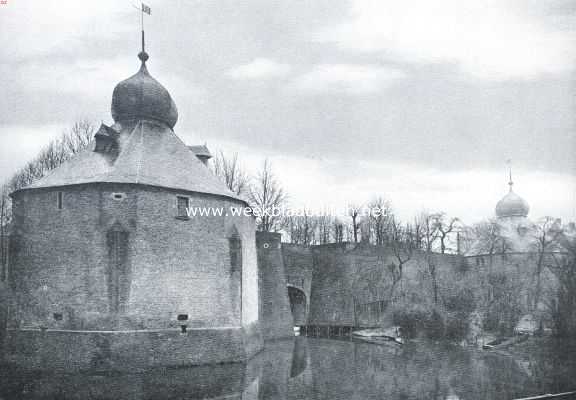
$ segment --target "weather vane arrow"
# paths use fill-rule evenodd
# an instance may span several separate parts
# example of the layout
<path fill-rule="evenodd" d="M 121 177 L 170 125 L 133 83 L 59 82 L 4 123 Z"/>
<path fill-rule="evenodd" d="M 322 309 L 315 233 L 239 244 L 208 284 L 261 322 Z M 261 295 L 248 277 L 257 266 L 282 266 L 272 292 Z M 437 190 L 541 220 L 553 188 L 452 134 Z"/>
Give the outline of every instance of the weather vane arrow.
<path fill-rule="evenodd" d="M 141 13 L 141 32 L 142 50 L 140 54 L 145 55 L 145 43 L 144 22 L 144 14 L 152 15 L 151 14 L 151 8 L 147 5 L 143 3 L 142 2 L 140 7 L 133 5 L 134 8 L 138 9 Z"/>

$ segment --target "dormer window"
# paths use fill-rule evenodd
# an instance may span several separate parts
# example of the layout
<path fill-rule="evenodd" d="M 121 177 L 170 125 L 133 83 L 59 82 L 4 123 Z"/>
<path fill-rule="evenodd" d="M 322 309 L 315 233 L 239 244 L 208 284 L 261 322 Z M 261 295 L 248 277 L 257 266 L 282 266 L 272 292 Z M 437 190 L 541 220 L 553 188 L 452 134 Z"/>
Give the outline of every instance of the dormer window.
<path fill-rule="evenodd" d="M 188 214 L 189 204 L 190 202 L 188 197 L 184 196 L 177 196 L 177 218 L 182 219 L 187 219 L 189 218 Z"/>
<path fill-rule="evenodd" d="M 102 124 L 99 129 L 95 136 L 95 144 L 94 151 L 105 154 L 109 154 L 115 158 L 118 153 L 118 133 L 112 128 Z"/>
<path fill-rule="evenodd" d="M 58 210 L 62 210 L 63 208 L 63 193 L 64 192 L 61 191 L 57 192 L 57 208 Z"/>

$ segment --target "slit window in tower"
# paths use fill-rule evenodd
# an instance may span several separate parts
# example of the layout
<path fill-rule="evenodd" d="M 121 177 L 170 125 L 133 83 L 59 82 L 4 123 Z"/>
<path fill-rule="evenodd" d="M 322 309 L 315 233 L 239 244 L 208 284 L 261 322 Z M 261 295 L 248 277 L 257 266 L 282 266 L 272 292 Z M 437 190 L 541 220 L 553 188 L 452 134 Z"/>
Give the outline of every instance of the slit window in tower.
<path fill-rule="evenodd" d="M 109 255 L 108 284 L 108 291 L 110 310 L 115 313 L 122 311 L 125 304 L 127 302 L 130 283 L 128 260 L 128 233 L 120 230 L 113 229 L 109 231 L 107 236 Z"/>
<path fill-rule="evenodd" d="M 230 263 L 232 272 L 240 271 L 242 267 L 242 245 L 241 241 L 239 237 L 234 236 L 229 239 Z"/>
<path fill-rule="evenodd" d="M 57 208 L 58 210 L 62 210 L 63 208 L 63 193 L 64 192 L 61 191 L 57 192 Z"/>
<path fill-rule="evenodd" d="M 189 198 L 184 196 L 177 196 L 177 216 L 180 218 L 188 218 Z"/>

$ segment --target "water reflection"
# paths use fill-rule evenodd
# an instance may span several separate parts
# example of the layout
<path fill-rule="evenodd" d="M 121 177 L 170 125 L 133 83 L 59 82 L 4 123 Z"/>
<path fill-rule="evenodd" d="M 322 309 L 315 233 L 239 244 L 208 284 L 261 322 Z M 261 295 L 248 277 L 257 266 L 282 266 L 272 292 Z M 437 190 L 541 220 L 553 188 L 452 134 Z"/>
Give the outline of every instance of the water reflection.
<path fill-rule="evenodd" d="M 575 390 L 576 362 L 576 347 L 536 347 L 529 357 L 515 358 L 509 355 L 466 349 L 448 344 L 424 342 L 412 342 L 403 346 L 393 345 L 378 346 L 368 343 L 299 337 L 294 339 L 269 343 L 264 351 L 248 363 L 173 369 L 159 369 L 129 373 L 89 373 L 69 375 L 27 373 L 6 369 L 1 370 L 0 399 L 226 399 L 260 400 L 331 399 L 361 400 L 378 399 L 406 400 L 412 399 L 473 400 L 507 399 L 539 393 Z"/>

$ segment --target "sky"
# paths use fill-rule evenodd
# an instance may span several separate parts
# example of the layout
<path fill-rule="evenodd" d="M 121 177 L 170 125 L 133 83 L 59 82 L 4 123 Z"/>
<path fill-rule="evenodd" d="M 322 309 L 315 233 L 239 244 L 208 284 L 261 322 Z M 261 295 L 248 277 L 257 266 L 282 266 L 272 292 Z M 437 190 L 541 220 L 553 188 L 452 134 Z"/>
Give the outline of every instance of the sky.
<path fill-rule="evenodd" d="M 532 220 L 547 215 L 576 221 L 576 0 L 169 0 L 147 0 L 153 14 L 145 18 L 149 72 L 169 90 L 180 111 L 175 131 L 188 144 L 207 144 L 212 151 L 236 152 L 244 168 L 255 172 L 268 157 L 293 207 L 340 207 L 350 203 L 364 203 L 379 195 L 390 200 L 397 214 L 407 219 L 422 210 L 443 211 L 470 224 L 493 216 L 495 203 L 508 192 L 506 160 L 511 159 L 516 192 L 528 201 Z M 6 179 L 64 129 L 80 118 L 111 124 L 110 105 L 113 86 L 137 71 L 141 17 L 132 0 L 79 1 L 75 0 L 9 0 L 0 9 L 0 180 Z"/>

